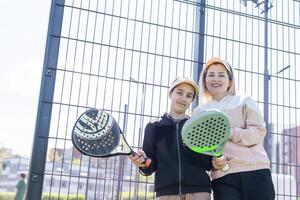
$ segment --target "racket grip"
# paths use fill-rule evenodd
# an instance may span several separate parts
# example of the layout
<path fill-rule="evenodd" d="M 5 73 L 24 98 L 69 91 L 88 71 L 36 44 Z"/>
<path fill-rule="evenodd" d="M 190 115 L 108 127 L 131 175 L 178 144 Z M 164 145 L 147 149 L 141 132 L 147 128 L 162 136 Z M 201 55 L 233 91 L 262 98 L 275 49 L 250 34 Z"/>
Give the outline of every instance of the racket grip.
<path fill-rule="evenodd" d="M 141 157 L 145 160 L 141 163 L 146 166 L 145 167 L 145 168 L 149 167 L 152 161 L 151 159 L 144 156 L 139 156 Z M 132 151 L 131 154 L 135 156 L 136 155 L 138 155 L 136 152 Z"/>
<path fill-rule="evenodd" d="M 229 170 L 229 166 L 228 163 L 224 165 L 221 169 L 224 173 L 225 172 Z M 222 157 L 222 155 L 221 155 L 216 158 L 218 158 Z"/>
<path fill-rule="evenodd" d="M 150 165 L 152 161 L 151 159 L 143 156 L 144 162 L 141 163 L 145 165 L 145 168 L 148 168 Z"/>

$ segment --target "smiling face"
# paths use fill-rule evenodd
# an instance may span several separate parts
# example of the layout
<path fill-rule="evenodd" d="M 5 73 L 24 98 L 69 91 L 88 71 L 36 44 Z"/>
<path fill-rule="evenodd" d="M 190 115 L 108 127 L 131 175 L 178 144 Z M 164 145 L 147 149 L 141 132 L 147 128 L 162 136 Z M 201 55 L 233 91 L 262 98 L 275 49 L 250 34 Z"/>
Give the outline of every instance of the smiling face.
<path fill-rule="evenodd" d="M 185 83 L 182 83 L 175 87 L 170 96 L 171 102 L 171 108 L 170 112 L 171 116 L 177 118 L 186 116 L 185 115 L 186 111 L 190 105 L 193 99 L 195 91 L 193 87 L 189 84 Z"/>
<path fill-rule="evenodd" d="M 218 101 L 225 97 L 226 96 L 228 92 L 228 88 L 230 87 L 231 83 L 231 82 L 229 79 L 228 73 L 223 65 L 219 63 L 215 63 L 210 66 L 209 67 L 206 74 L 205 79 L 205 84 L 206 88 L 211 95 L 213 99 L 217 100 Z"/>

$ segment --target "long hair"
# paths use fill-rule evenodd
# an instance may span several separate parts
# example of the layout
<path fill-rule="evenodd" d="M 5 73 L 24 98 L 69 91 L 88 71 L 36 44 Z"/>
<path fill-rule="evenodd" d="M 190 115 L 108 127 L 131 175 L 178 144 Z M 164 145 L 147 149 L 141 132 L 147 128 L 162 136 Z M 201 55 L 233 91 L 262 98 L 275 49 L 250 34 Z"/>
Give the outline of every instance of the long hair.
<path fill-rule="evenodd" d="M 206 83 L 206 78 L 207 72 L 209 67 L 213 64 L 219 63 L 219 64 L 223 65 L 226 70 L 227 74 L 231 84 L 227 91 L 227 94 L 233 96 L 237 93 L 235 85 L 235 79 L 234 72 L 230 64 L 226 61 L 216 57 L 209 59 L 206 64 L 201 73 L 199 80 L 199 88 L 200 86 L 199 95 L 199 104 L 203 104 L 211 100 L 212 100 L 212 96 L 206 87 L 205 81 Z"/>

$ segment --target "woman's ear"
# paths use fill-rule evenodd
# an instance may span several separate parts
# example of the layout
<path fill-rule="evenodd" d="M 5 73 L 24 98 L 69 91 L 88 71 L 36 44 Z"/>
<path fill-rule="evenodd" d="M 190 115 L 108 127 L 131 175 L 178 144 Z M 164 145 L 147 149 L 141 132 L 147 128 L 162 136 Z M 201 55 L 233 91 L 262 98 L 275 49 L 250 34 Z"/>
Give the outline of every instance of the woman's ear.
<path fill-rule="evenodd" d="M 229 85 L 227 89 L 228 92 L 231 87 L 232 85 L 232 80 L 229 80 Z"/>

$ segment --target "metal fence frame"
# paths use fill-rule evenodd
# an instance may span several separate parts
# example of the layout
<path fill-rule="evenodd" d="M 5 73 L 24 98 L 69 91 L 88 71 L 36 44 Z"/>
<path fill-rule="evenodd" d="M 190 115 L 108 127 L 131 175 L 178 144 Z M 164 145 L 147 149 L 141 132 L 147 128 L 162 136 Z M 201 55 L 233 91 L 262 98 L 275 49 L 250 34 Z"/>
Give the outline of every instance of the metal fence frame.
<path fill-rule="evenodd" d="M 51 9 L 49 20 L 47 40 L 45 54 L 42 76 L 38 109 L 32 153 L 30 167 L 30 172 L 28 178 L 28 189 L 26 199 L 30 200 L 41 199 L 43 191 L 44 176 L 47 160 L 47 154 L 51 121 L 53 101 L 55 90 L 57 66 L 59 57 L 61 34 L 63 23 L 65 0 L 52 0 Z M 173 0 L 177 2 L 190 4 L 196 7 L 196 14 L 195 33 L 193 33 L 195 38 L 194 42 L 195 47 L 192 74 L 193 78 L 197 81 L 206 57 L 209 55 L 205 48 L 208 43 L 207 40 L 208 35 L 206 31 L 207 15 L 206 8 L 218 10 L 217 6 L 208 5 L 206 0 L 188 1 L 190 0 Z M 269 44 L 268 34 L 269 23 L 275 23 L 275 21 L 269 18 L 270 1 L 264 0 L 264 17 L 260 17 L 245 14 L 244 16 L 259 20 L 264 21 L 265 25 L 264 36 L 264 73 L 259 75 L 264 76 L 264 94 L 263 101 L 257 100 L 263 106 L 264 116 L 267 125 L 267 132 L 274 136 L 282 133 L 273 133 L 270 127 L 272 120 L 268 119 L 271 111 L 274 106 L 279 106 L 269 100 L 270 89 L 270 78 L 275 76 L 270 73 L 268 68 L 270 55 L 268 53 L 275 48 L 271 48 Z M 157 85 L 154 83 L 148 83 L 138 80 L 121 80 L 128 81 L 131 87 L 135 82 L 137 87 L 142 86 L 142 92 L 145 93 L 145 89 L 148 85 L 161 87 L 167 89 L 167 85 Z M 152 116 L 145 114 L 143 109 L 145 105 L 145 95 L 141 97 L 142 104 L 140 114 L 135 108 L 135 113 L 130 113 L 136 116 L 152 118 Z M 117 111 L 124 116 L 123 129 L 126 130 L 127 107 L 123 108 Z M 117 185 L 118 191 L 125 180 L 119 178 L 124 176 L 120 172 L 124 170 L 119 170 Z M 269 156 L 271 156 L 270 138 L 266 136 L 265 147 L 268 152 Z M 284 22 L 278 23 L 279 24 L 296 29 L 300 29 L 299 25 Z M 143 122 L 140 118 L 139 135 L 140 139 L 138 145 L 134 148 L 140 148 L 141 135 L 142 131 Z M 295 92 L 297 87 L 298 79 L 282 78 L 283 80 L 291 81 L 295 81 Z M 286 105 L 286 107 L 299 111 L 298 103 L 294 106 Z M 113 162 L 118 162 L 124 168 L 124 160 L 121 159 Z M 298 161 L 296 156 L 296 166 L 292 165 L 297 171 L 299 171 Z M 133 175 L 139 180 L 137 171 L 132 171 Z M 299 140 L 299 135 L 289 135 L 297 140 Z M 287 52 L 296 56 L 300 54 L 296 52 Z M 134 181 L 129 181 L 130 186 L 137 183 Z M 284 163 L 273 163 L 273 165 L 284 165 Z M 121 198 L 118 192 L 117 199 Z M 249 72 L 253 74 L 260 72 Z M 194 108 L 197 103 L 193 103 Z M 149 183 L 146 179 L 145 184 Z M 89 176 L 86 181 L 89 182 Z M 276 78 L 281 78 L 277 75 Z M 285 105 L 282 105 L 284 110 Z M 141 183 L 138 180 L 137 184 Z M 92 163 L 88 161 L 89 165 Z"/>

